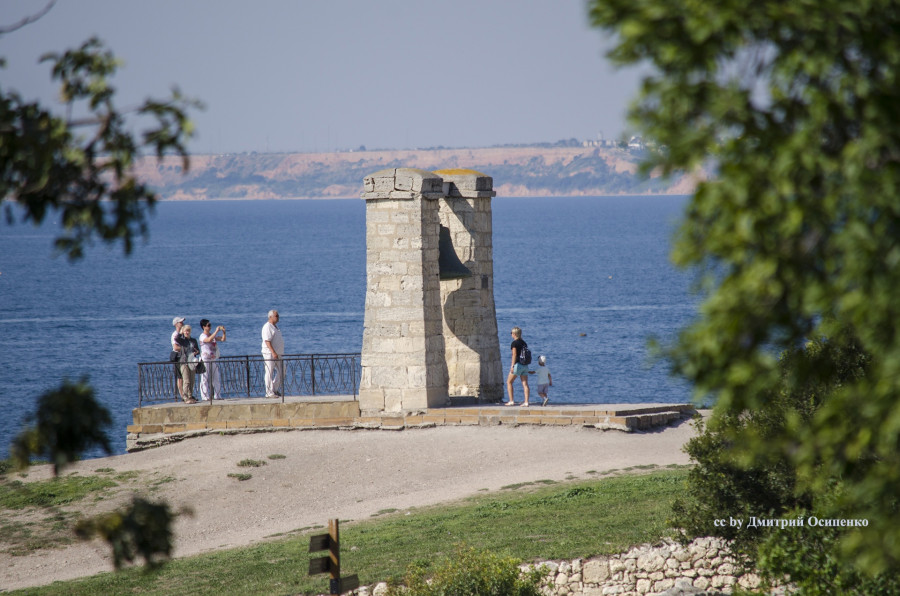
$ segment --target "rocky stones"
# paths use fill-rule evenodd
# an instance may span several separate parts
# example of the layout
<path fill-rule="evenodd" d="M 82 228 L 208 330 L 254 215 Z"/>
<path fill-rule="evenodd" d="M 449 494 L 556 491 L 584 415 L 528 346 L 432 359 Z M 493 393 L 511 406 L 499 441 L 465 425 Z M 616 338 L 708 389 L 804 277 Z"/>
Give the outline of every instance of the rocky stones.
<path fill-rule="evenodd" d="M 643 596 L 647 595 L 666 596 L 731 594 L 737 586 L 745 590 L 756 590 L 761 584 L 761 577 L 743 568 L 731 552 L 726 541 L 716 538 L 700 538 L 685 547 L 670 541 L 659 545 L 642 545 L 620 554 L 586 560 L 562 561 L 546 561 L 520 567 L 524 573 L 533 567 L 543 567 L 547 573 L 542 592 L 546 596 L 597 596 L 616 595 Z M 378 596 L 380 584 L 373 589 L 361 588 L 356 594 Z"/>

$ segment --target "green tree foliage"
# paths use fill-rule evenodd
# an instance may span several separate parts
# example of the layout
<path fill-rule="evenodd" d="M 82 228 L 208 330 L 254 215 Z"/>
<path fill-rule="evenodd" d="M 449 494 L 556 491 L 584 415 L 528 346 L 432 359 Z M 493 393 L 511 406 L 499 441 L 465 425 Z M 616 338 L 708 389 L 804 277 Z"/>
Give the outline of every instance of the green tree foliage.
<path fill-rule="evenodd" d="M 814 337 L 838 338 L 843 329 L 871 358 L 862 377 L 830 390 L 804 425 L 785 425 L 785 430 L 747 444 L 751 452 L 776 452 L 796 469 L 796 492 L 832 496 L 817 503 L 828 517 L 866 519 L 869 527 L 841 533 L 829 548 L 868 573 L 896 571 L 900 564 L 900 299 L 900 110 L 900 3 L 888 0 L 812 0 L 715 3 L 660 0 L 592 0 L 589 10 L 593 24 L 618 35 L 610 56 L 620 64 L 649 64 L 653 69 L 631 111 L 632 122 L 665 151 L 649 156 L 649 167 L 660 166 L 667 172 L 690 170 L 711 160 L 718 178 L 698 186 L 676 240 L 675 262 L 702 270 L 708 294 L 697 321 L 682 333 L 673 352 L 676 370 L 693 383 L 699 395 L 716 395 L 717 404 L 711 427 L 770 408 L 784 381 L 777 355 Z M 793 370 L 791 383 L 802 387 L 818 373 L 807 366 Z"/>
<path fill-rule="evenodd" d="M 41 59 L 51 64 L 51 77 L 59 83 L 65 115 L 61 117 L 40 103 L 26 101 L 15 91 L 0 86 L 0 206 L 4 203 L 7 225 L 14 223 L 16 212 L 9 203 L 21 205 L 21 220 L 39 225 L 50 212 L 58 212 L 64 230 L 54 244 L 73 261 L 82 257 L 86 246 L 96 238 L 111 244 L 121 243 L 125 254 L 131 253 L 135 237 L 147 235 L 147 217 L 152 211 L 157 196 L 133 175 L 135 160 L 145 151 L 153 151 L 159 158 L 173 151 L 182 157 L 182 170 L 189 168 L 185 142 L 193 132 L 187 109 L 202 107 L 174 89 L 169 100 L 148 99 L 134 109 L 120 110 L 115 103 L 115 90 L 110 81 L 120 63 L 95 37 L 61 54 L 49 53 Z M 35 422 L 15 439 L 10 452 L 18 465 L 28 465 L 33 456 L 46 456 L 52 461 L 55 475 L 88 448 L 99 444 L 108 454 L 111 450 L 103 428 L 112 424 L 109 412 L 93 398 L 93 390 L 83 381 L 78 384 L 67 383 L 39 398 Z M 139 555 L 154 567 L 157 555 L 168 556 L 171 549 L 170 514 L 166 505 L 155 505 L 136 498 L 129 510 L 86 523 L 82 532 L 97 531 L 112 544 L 116 566 Z M 52 9 L 53 0 L 41 12 L 12 26 L 0 28 L 0 35 L 14 33 Z M 139 136 L 131 132 L 134 126 L 146 127 Z"/>
<path fill-rule="evenodd" d="M 136 496 L 127 508 L 81 521 L 76 527 L 76 533 L 81 539 L 88 540 L 98 536 L 107 541 L 112 549 L 115 568 L 120 569 L 125 562 L 132 563 L 139 557 L 145 561 L 145 567 L 149 570 L 157 568 L 170 557 L 172 548 L 172 535 L 171 526 L 177 514 L 171 512 L 166 503 L 154 503 Z"/>
<path fill-rule="evenodd" d="M 696 464 L 689 473 L 688 491 L 673 506 L 674 518 L 669 522 L 688 540 L 698 536 L 720 536 L 734 541 L 733 548 L 776 580 L 787 574 L 807 593 L 898 593 L 900 582 L 886 573 L 874 578 L 862 575 L 838 557 L 835 547 L 845 530 L 807 525 L 811 516 L 826 516 L 837 485 L 826 491 L 815 492 L 797 481 L 797 469 L 791 460 L 783 455 L 781 437 L 797 435 L 797 430 L 808 424 L 827 397 L 841 387 L 864 378 L 870 358 L 850 336 L 817 339 L 782 355 L 779 363 L 782 385 L 776 394 L 768 396 L 766 409 L 746 411 L 739 415 L 721 414 L 712 427 L 697 420 L 698 435 L 687 443 L 686 450 Z M 753 518 L 760 520 L 804 521 L 801 529 L 793 526 L 788 530 L 748 526 Z M 806 384 L 796 384 L 797 371 L 808 371 Z M 740 527 L 731 520 L 741 520 Z"/>
<path fill-rule="evenodd" d="M 27 467 L 33 457 L 45 457 L 52 463 L 55 477 L 68 464 L 77 460 L 81 453 L 94 446 L 98 446 L 111 453 L 109 441 L 104 429 L 110 426 L 112 421 L 109 411 L 95 400 L 93 390 L 83 379 L 80 383 L 64 382 L 61 387 L 43 394 L 38 400 L 36 412 L 32 416 L 34 424 L 24 429 L 14 440 L 11 447 L 11 456 L 19 468 Z"/>
<path fill-rule="evenodd" d="M 41 59 L 51 64 L 53 80 L 58 81 L 66 118 L 39 104 L 26 101 L 15 91 L 0 86 L 0 203 L 6 202 L 5 214 L 8 225 L 14 222 L 16 212 L 11 208 L 10 201 L 21 204 L 21 220 L 40 224 L 50 212 L 59 212 L 64 231 L 56 240 L 56 248 L 73 260 L 83 257 L 83 248 L 96 237 L 107 243 L 121 243 L 126 254 L 132 250 L 134 239 L 147 234 L 147 218 L 156 200 L 153 191 L 137 180 L 132 172 L 135 161 L 143 151 L 151 150 L 158 156 L 174 151 L 182 156 L 184 170 L 189 164 L 184 144 L 193 131 L 186 110 L 200 106 L 198 102 L 187 99 L 175 88 L 168 100 L 149 99 L 134 109 L 122 111 L 114 104 L 115 90 L 109 81 L 120 64 L 98 39 L 94 38 L 61 54 L 47 54 Z M 147 127 L 138 137 L 129 131 L 138 124 Z"/>
<path fill-rule="evenodd" d="M 406 590 L 391 589 L 391 595 L 403 594 L 407 596 L 539 596 L 542 581 L 546 573 L 539 568 L 524 574 L 520 573 L 517 560 L 468 547 L 461 544 L 454 555 L 430 571 L 423 566 L 411 565 L 405 579 Z"/>

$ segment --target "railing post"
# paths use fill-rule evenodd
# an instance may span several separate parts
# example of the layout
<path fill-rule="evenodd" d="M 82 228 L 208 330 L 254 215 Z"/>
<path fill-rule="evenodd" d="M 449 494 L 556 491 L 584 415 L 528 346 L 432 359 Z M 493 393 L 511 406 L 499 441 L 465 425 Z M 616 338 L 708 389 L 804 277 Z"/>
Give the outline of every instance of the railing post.
<path fill-rule="evenodd" d="M 244 360 L 245 358 L 246 381 L 246 385 L 247 397 L 250 397 L 251 382 L 250 363 L 250 357 L 245 355 Z"/>
<path fill-rule="evenodd" d="M 142 371 L 141 365 L 139 363 L 138 368 L 139 391 L 139 408 L 142 407 L 143 394 Z"/>
<path fill-rule="evenodd" d="M 315 363 L 315 355 L 311 355 L 310 358 L 311 382 L 311 392 L 314 397 L 316 394 L 316 386 Z"/>

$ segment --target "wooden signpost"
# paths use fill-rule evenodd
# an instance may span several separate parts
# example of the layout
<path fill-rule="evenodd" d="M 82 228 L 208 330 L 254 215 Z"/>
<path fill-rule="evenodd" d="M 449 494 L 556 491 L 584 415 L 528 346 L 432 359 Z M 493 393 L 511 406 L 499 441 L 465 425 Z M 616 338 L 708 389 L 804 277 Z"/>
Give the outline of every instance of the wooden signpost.
<path fill-rule="evenodd" d="M 359 581 L 356 574 L 341 578 L 340 567 L 339 519 L 329 520 L 329 534 L 310 536 L 309 553 L 325 550 L 329 551 L 329 555 L 310 559 L 308 574 L 314 575 L 326 572 L 330 573 L 330 594 L 342 594 L 359 587 Z"/>

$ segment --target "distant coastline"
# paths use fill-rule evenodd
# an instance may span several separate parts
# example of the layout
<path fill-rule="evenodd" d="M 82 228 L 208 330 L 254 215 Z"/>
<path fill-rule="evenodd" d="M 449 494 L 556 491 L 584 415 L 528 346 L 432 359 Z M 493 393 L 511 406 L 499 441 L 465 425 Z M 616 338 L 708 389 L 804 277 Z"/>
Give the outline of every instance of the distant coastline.
<path fill-rule="evenodd" d="M 665 179 L 657 175 L 642 176 L 637 173 L 642 151 L 619 147 L 545 146 L 489 147 L 488 148 L 354 151 L 334 153 L 283 153 L 197 154 L 190 156 L 190 168 L 186 174 L 182 172 L 180 158 L 172 156 L 159 161 L 154 157 L 143 158 L 136 167 L 139 178 L 153 188 L 163 200 L 256 199 L 309 199 L 358 198 L 366 175 L 384 168 L 411 167 L 429 170 L 464 168 L 478 170 L 493 177 L 497 195 L 503 197 L 560 196 L 680 195 L 691 194 L 705 174 L 681 175 Z"/>

